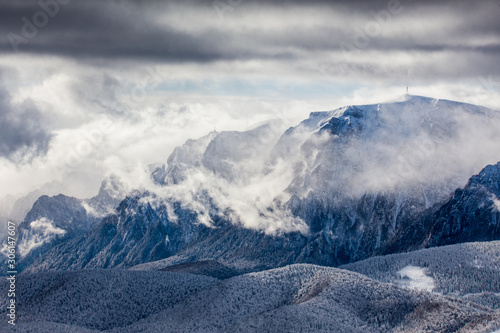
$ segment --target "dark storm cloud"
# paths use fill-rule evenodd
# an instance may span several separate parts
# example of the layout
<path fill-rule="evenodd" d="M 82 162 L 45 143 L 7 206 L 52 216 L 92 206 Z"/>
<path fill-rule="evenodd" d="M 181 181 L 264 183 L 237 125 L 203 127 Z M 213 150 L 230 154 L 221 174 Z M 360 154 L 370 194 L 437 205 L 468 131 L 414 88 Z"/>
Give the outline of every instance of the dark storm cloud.
<path fill-rule="evenodd" d="M 49 141 L 52 136 L 41 127 L 41 115 L 35 106 L 27 100 L 21 105 L 17 106 L 13 106 L 9 94 L 2 88 L 0 88 L 0 156 L 6 157 L 17 161 L 20 159 L 31 158 L 47 152 Z"/>
<path fill-rule="evenodd" d="M 17 51 L 32 53 L 53 54 L 76 57 L 135 58 L 149 58 L 175 62 L 181 61 L 204 62 L 218 60 L 249 58 L 286 57 L 286 53 L 280 54 L 271 54 L 249 49 L 234 47 L 234 36 L 220 31 L 205 31 L 198 34 L 191 34 L 178 30 L 174 27 L 163 26 L 156 21 L 155 12 L 176 10 L 165 4 L 152 2 L 148 5 L 133 2 L 119 1 L 105 3 L 94 1 L 83 2 L 74 0 L 65 5 L 59 4 L 54 0 L 50 1 L 42 0 L 44 4 L 51 3 L 50 9 L 55 13 L 54 17 L 35 14 L 43 11 L 37 2 L 21 5 L 5 1 L 1 3 L 0 22 L 0 29 L 3 33 L 0 37 L 0 51 L 5 53 Z M 205 7 L 209 15 L 217 19 L 216 11 L 211 7 Z M 38 19 L 43 22 L 40 17 L 48 17 L 47 23 L 39 27 L 35 24 Z M 189 13 L 185 20 L 190 20 Z M 192 24 L 198 24 L 192 20 Z"/>
<path fill-rule="evenodd" d="M 166 62 L 208 62 L 221 60 L 274 59 L 296 59 L 301 57 L 295 50 L 307 50 L 341 51 L 341 43 L 353 44 L 357 35 L 354 26 L 336 24 L 335 20 L 319 19 L 315 26 L 301 27 L 301 21 L 312 17 L 288 16 L 288 9 L 296 7 L 321 10 L 327 8 L 362 22 L 360 27 L 363 31 L 363 22 L 375 21 L 374 14 L 392 7 L 402 9 L 401 17 L 405 19 L 418 18 L 418 26 L 408 27 L 413 33 L 396 33 L 389 37 L 376 35 L 363 50 L 406 51 L 434 52 L 441 50 L 456 52 L 473 52 L 498 55 L 500 44 L 498 40 L 486 45 L 470 45 L 468 41 L 487 35 L 500 36 L 500 24 L 498 18 L 500 7 L 494 1 L 443 1 L 438 3 L 428 0 L 415 1 L 403 0 L 349 1 L 261 1 L 257 0 L 183 1 L 96 1 L 60 0 L 61 4 L 53 0 L 28 1 L 2 0 L 0 4 L 0 52 L 11 53 L 16 49 L 26 53 L 54 54 L 71 57 L 153 59 Z M 244 19 L 251 20 L 252 13 L 265 13 L 271 10 L 278 14 L 272 23 L 280 25 L 282 29 L 266 30 L 266 22 L 258 29 L 233 29 L 246 25 L 221 18 L 220 10 L 227 11 L 227 15 L 239 15 Z M 170 23 L 162 14 L 172 17 L 178 15 L 186 26 L 198 27 L 195 32 Z M 438 30 L 434 33 L 418 34 L 427 24 L 434 24 Z M 451 14 L 457 19 L 452 22 L 438 22 L 444 14 Z M 44 4 L 49 14 L 36 14 L 44 11 L 40 3 Z M 203 22 L 198 22 L 200 12 L 205 17 Z M 29 27 L 22 27 L 31 24 L 37 29 L 36 33 Z M 217 9 L 214 3 L 224 4 Z M 35 26 L 37 19 L 40 27 Z"/>

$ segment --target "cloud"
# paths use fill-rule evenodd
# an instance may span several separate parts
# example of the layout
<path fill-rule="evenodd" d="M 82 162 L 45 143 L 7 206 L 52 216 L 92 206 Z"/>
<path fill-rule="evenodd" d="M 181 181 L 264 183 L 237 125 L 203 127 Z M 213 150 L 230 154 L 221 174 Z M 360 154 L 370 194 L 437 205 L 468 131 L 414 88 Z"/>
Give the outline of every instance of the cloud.
<path fill-rule="evenodd" d="M 298 231 L 304 234 L 308 234 L 308 227 L 301 219 L 294 216 L 282 206 L 291 196 L 284 191 L 295 176 L 289 163 L 282 160 L 277 161 L 270 167 L 268 159 L 272 149 L 283 131 L 283 125 L 275 121 L 244 132 L 229 132 L 213 133 L 197 140 L 189 140 L 182 148 L 177 150 L 169 159 L 166 172 L 169 177 L 165 186 L 153 185 L 148 174 L 139 170 L 132 177 L 124 177 L 124 181 L 132 179 L 139 179 L 143 189 L 155 195 L 142 199 L 154 204 L 167 204 L 179 201 L 184 207 L 197 212 L 198 222 L 210 226 L 214 225 L 209 215 L 216 209 L 221 214 L 226 214 L 230 221 L 245 227 L 265 232 L 269 234 Z"/>
<path fill-rule="evenodd" d="M 26 237 L 23 237 L 22 242 L 19 243 L 18 247 L 20 256 L 23 257 L 25 256 L 34 249 L 46 243 L 51 241 L 59 236 L 62 236 L 67 232 L 63 229 L 59 228 L 55 226 L 53 221 L 49 220 L 46 218 L 41 218 L 30 223 L 30 228 Z"/>
<path fill-rule="evenodd" d="M 133 1 L 103 3 L 98 1 L 73 1 L 61 7 L 59 12 L 27 42 L 19 45 L 19 52 L 35 55 L 49 54 L 80 59 L 93 63 L 114 62 L 118 60 L 151 61 L 159 63 L 180 64 L 192 63 L 210 65 L 220 62 L 228 63 L 257 61 L 271 70 L 277 61 L 285 63 L 291 73 L 304 62 L 313 62 L 317 66 L 331 69 L 328 77 L 337 78 L 352 75 L 376 76 L 396 70 L 391 62 L 384 64 L 384 59 L 395 60 L 403 55 L 406 60 L 398 74 L 406 73 L 406 69 L 412 69 L 417 78 L 442 76 L 467 77 L 492 73 L 499 74 L 496 62 L 500 49 L 500 26 L 497 19 L 500 8 L 494 0 L 479 3 L 446 1 L 437 3 L 429 1 L 391 1 L 338 2 L 314 1 L 305 3 L 298 1 L 275 2 L 245 1 L 221 19 L 209 0 L 203 4 L 177 1 L 140 3 Z M 0 29 L 22 36 L 23 18 L 30 18 L 41 9 L 37 2 L 27 2 L 24 6 L 15 1 L 5 1 L 0 18 Z M 6 33 L 0 37 L 0 52 L 7 54 L 14 52 Z M 308 74 L 318 74 L 314 69 L 305 67 Z M 348 73 L 342 73 L 334 68 L 342 68 Z M 396 2 L 397 10 L 390 11 Z M 349 52 L 344 52 L 347 44 Z"/>
<path fill-rule="evenodd" d="M 8 92 L 0 85 L 0 156 L 5 157 L 17 162 L 30 161 L 35 157 L 46 153 L 51 139 L 51 134 L 41 127 L 41 120 L 42 116 L 32 101 L 28 100 L 18 105 L 14 104 Z"/>

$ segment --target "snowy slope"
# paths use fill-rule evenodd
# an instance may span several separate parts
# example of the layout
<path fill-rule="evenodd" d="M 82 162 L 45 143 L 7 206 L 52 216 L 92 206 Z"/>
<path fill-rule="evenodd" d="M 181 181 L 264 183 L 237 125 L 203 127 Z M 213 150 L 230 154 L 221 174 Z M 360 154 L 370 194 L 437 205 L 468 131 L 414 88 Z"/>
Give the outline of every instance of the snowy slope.
<path fill-rule="evenodd" d="M 426 327 L 431 330 L 448 329 L 457 329 L 464 326 L 468 321 L 485 319 L 489 310 L 428 294 L 423 294 L 376 282 L 359 275 L 340 270 L 307 265 L 292 265 L 284 268 L 239 276 L 209 287 L 145 321 L 132 326 L 131 331 L 141 332 L 149 329 L 153 331 L 220 332 L 236 331 L 243 332 L 365 332 L 409 331 L 407 320 L 411 320 L 416 332 Z M 422 317 L 420 321 L 413 318 L 417 313 Z M 454 321 L 447 320 L 455 317 Z"/>
<path fill-rule="evenodd" d="M 332 112 L 311 115 L 310 119 L 299 127 L 297 137 L 303 137 L 300 128 L 312 124 L 310 131 L 315 134 L 308 137 L 300 147 L 296 176 L 287 190 L 293 195 L 286 205 L 294 215 L 304 220 L 312 232 L 321 233 L 322 237 L 318 240 L 317 247 L 333 247 L 341 261 L 358 260 L 375 254 L 385 247 L 394 234 L 416 222 L 414 219 L 429 210 L 434 210 L 450 198 L 455 189 L 463 187 L 471 175 L 483 168 L 486 164 L 500 160 L 499 112 L 470 105 L 409 95 L 404 101 L 394 103 L 360 106 L 348 106 Z M 483 149 L 478 150 L 473 144 L 482 142 Z M 294 135 L 295 128 L 287 133 L 287 138 Z"/>
<path fill-rule="evenodd" d="M 393 283 L 399 285 L 418 288 L 418 282 L 428 282 L 427 286 L 432 285 L 432 291 L 446 295 L 452 295 L 464 297 L 474 301 L 500 310 L 500 241 L 487 242 L 467 243 L 427 249 L 406 253 L 374 257 L 351 264 L 341 266 L 341 268 L 357 272 L 382 282 Z M 424 275 L 412 274 L 412 269 L 415 274 L 419 271 Z"/>
<path fill-rule="evenodd" d="M 107 332 L 354 332 L 433 332 L 440 331 L 481 332 L 480 328 L 493 327 L 498 315 L 488 308 L 431 293 L 415 291 L 375 281 L 362 275 L 344 270 L 307 265 L 293 265 L 287 267 L 220 280 L 196 275 L 164 272 L 103 271 L 51 272 L 19 276 L 20 289 L 19 328 L 24 331 L 38 327 L 51 327 L 53 332 L 68 332 L 70 328 L 78 332 L 82 329 L 112 329 Z"/>
<path fill-rule="evenodd" d="M 91 270 L 74 272 L 46 272 L 33 275 L 23 275 L 19 277 L 17 283 L 18 323 L 22 324 L 32 322 L 37 323 L 29 326 L 36 327 L 39 322 L 51 322 L 100 330 L 126 326 L 163 310 L 178 302 L 189 295 L 218 281 L 213 278 L 197 275 L 172 273 L 168 272 L 138 272 L 118 270 Z M 3 294 L 0 298 L 0 312 L 4 315 L 7 297 Z M 2 291 L 7 284 L 2 280 Z M 63 329 L 59 332 L 68 332 Z"/>

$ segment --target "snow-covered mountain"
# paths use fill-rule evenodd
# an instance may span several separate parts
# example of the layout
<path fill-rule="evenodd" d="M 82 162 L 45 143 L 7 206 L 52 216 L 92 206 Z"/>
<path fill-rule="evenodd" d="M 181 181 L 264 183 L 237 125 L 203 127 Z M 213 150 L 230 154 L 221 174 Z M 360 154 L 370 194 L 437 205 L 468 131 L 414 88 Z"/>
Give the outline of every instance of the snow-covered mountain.
<path fill-rule="evenodd" d="M 467 242 L 500 239 L 500 163 L 486 166 L 480 173 L 471 177 L 465 187 L 457 189 L 452 197 L 437 210 L 429 210 L 422 215 L 412 219 L 412 223 L 409 223 L 395 234 L 380 253 L 391 253 L 418 249 L 424 246 L 429 247 Z"/>
<path fill-rule="evenodd" d="M 500 162 L 494 165 L 489 165 L 482 170 L 479 174 L 472 177 L 464 189 L 460 189 L 456 191 L 452 199 L 439 210 L 434 216 L 433 227 L 428 245 L 433 246 L 437 245 L 458 243 L 475 240 L 475 241 L 486 240 L 494 238 L 500 238 Z"/>
<path fill-rule="evenodd" d="M 18 299 L 18 330 L 29 332 L 364 332 L 488 332 L 500 329 L 500 266 L 499 257 L 500 218 L 500 112 L 468 104 L 407 95 L 395 101 L 375 105 L 349 106 L 326 112 L 314 112 L 297 126 L 284 130 L 277 121 L 243 132 L 214 132 L 176 148 L 164 163 L 151 173 L 151 183 L 132 191 L 116 178 L 105 180 L 97 196 L 84 201 L 62 195 L 39 197 L 19 227 Z M 6 314 L 6 293 L 0 295 L 0 314 Z M 10 329 L 3 321 L 2 331 Z M 8 285 L 4 278 L 0 287 Z"/>
<path fill-rule="evenodd" d="M 490 162 L 497 162 L 500 157 L 499 144 L 492 140 L 498 140 L 500 135 L 491 125 L 484 127 L 485 131 L 494 135 L 483 142 L 488 153 L 475 154 L 470 142 L 482 137 L 480 124 L 493 119 L 494 126 L 498 126 L 498 112 L 466 104 L 407 95 L 403 100 L 386 104 L 345 107 L 335 111 L 312 115 L 307 121 L 288 132 L 289 136 L 302 127 L 312 127 L 314 133 L 300 147 L 303 156 L 302 167 L 288 189 L 293 195 L 287 205 L 294 215 L 304 220 L 313 232 L 322 232 L 316 246 L 323 248 L 336 248 L 335 256 L 342 262 L 362 259 L 377 253 L 400 229 L 405 228 L 424 212 L 447 200 L 455 189 L 462 187 L 470 176 Z M 477 164 L 480 159 L 485 164 Z"/>
<path fill-rule="evenodd" d="M 170 155 L 166 164 L 156 169 L 151 176 L 155 184 L 131 195 L 119 204 L 116 212 L 94 223 L 77 222 L 86 232 L 61 243 L 30 263 L 29 270 L 125 267 L 162 259 L 163 265 L 202 260 L 218 260 L 242 272 L 276 267 L 296 263 L 310 263 L 335 266 L 381 254 L 457 242 L 498 239 L 498 168 L 488 167 L 465 186 L 469 178 L 488 164 L 500 161 L 500 112 L 469 104 L 406 95 L 395 101 L 375 105 L 349 106 L 326 112 L 313 112 L 308 119 L 282 133 L 278 123 L 265 124 L 247 132 L 213 132 L 197 140 L 189 140 Z M 472 224 L 476 208 L 484 211 L 484 217 Z M 472 217 L 459 223 L 453 216 L 467 215 Z M 480 238 L 475 230 L 486 230 Z M 68 230 L 60 224 L 53 224 L 57 228 Z M 474 186 L 480 180 L 485 184 Z"/>
<path fill-rule="evenodd" d="M 89 199 L 78 199 L 60 194 L 50 197 L 46 195 L 40 196 L 18 226 L 18 269 L 22 270 L 42 255 L 56 246 L 81 236 L 87 232 L 105 216 L 114 213 L 116 208 L 126 195 L 126 190 L 116 177 L 111 176 L 104 180 L 97 195 Z"/>

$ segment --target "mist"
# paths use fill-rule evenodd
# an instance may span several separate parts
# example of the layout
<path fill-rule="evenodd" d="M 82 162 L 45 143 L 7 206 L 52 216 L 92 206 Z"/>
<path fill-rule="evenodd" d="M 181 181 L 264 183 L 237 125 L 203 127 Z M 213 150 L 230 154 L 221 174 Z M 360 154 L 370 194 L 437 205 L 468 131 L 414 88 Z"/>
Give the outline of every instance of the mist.
<path fill-rule="evenodd" d="M 376 105 L 345 107 L 327 112 L 312 114 L 309 119 L 286 131 L 283 123 L 274 121 L 247 131 L 213 132 L 196 140 L 189 140 L 172 154 L 162 170 L 161 185 L 153 182 L 147 169 L 134 174 L 122 174 L 122 181 L 137 180 L 129 188 L 139 188 L 155 195 L 145 201 L 178 202 L 198 214 L 199 223 L 211 227 L 210 213 L 214 208 L 221 212 L 230 212 L 229 220 L 242 226 L 271 234 L 298 231 L 306 235 L 309 231 L 305 222 L 291 214 L 286 205 L 292 196 L 304 199 L 312 194 L 331 199 L 340 209 L 351 200 L 358 200 L 366 194 L 380 194 L 423 193 L 427 207 L 446 201 L 456 189 L 465 186 L 468 179 L 489 164 L 500 161 L 500 112 L 476 106 L 415 96 L 402 96 L 399 101 Z M 343 123 L 343 129 L 334 133 L 330 130 L 331 124 Z"/>

